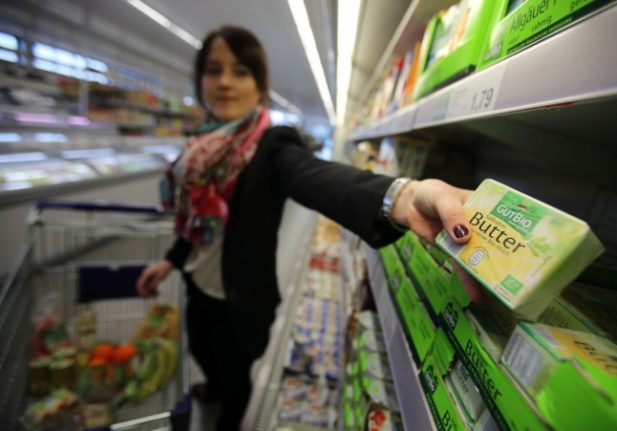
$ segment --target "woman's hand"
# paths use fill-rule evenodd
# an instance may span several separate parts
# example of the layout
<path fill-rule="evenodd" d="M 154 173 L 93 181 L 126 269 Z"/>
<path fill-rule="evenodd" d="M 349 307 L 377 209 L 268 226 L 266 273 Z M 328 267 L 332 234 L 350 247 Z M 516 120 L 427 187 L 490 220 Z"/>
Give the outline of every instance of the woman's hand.
<path fill-rule="evenodd" d="M 150 265 L 143 270 L 136 284 L 136 288 L 141 297 L 150 297 L 158 295 L 158 286 L 167 276 L 172 268 L 172 264 L 168 261 L 164 259 Z"/>
<path fill-rule="evenodd" d="M 464 212 L 463 206 L 470 196 L 472 191 L 454 187 L 440 180 L 432 179 L 418 181 L 410 181 L 404 188 L 394 203 L 392 214 L 393 221 L 408 227 L 420 237 L 434 245 L 434 239 L 444 227 L 451 238 L 458 243 L 466 243 L 470 238 L 470 228 Z M 481 301 L 483 294 L 480 284 L 455 263 L 454 268 L 466 291 L 473 301 Z"/>

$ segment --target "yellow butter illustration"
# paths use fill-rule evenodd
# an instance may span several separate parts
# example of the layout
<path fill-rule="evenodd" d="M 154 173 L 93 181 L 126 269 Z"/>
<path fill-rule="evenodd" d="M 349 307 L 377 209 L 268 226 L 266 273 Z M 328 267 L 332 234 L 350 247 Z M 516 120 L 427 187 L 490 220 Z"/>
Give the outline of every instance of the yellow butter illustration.
<path fill-rule="evenodd" d="M 603 252 L 603 247 L 585 222 L 493 180 L 484 180 L 465 205 L 466 214 L 471 226 L 472 234 L 471 240 L 465 245 L 455 244 L 443 230 L 438 236 L 437 243 L 505 304 L 525 318 L 536 319 L 548 305 L 586 266 Z"/>

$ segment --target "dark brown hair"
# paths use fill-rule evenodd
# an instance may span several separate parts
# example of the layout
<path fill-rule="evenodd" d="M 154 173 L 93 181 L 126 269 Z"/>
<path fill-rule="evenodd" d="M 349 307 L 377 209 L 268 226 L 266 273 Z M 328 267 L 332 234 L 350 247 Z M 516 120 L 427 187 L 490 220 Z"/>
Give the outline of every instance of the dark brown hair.
<path fill-rule="evenodd" d="M 269 73 L 266 55 L 262 45 L 253 33 L 243 28 L 234 26 L 224 26 L 207 34 L 203 42 L 202 47 L 198 52 L 195 60 L 194 69 L 194 85 L 197 99 L 201 106 L 206 108 L 203 98 L 202 80 L 201 79 L 205 69 L 205 64 L 213 42 L 215 38 L 219 37 L 223 38 L 240 63 L 247 67 L 251 72 L 256 81 L 257 87 L 262 95 L 262 102 L 268 101 L 269 81 Z"/>

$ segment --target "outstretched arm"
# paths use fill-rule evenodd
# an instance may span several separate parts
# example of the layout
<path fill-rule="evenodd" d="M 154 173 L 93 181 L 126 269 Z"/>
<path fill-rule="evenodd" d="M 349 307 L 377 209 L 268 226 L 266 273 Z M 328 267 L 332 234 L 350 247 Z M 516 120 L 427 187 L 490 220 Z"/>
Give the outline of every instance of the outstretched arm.
<path fill-rule="evenodd" d="M 463 205 L 471 195 L 472 191 L 458 188 L 439 180 L 433 179 L 428 179 L 421 181 L 410 181 L 402 190 L 393 204 L 392 217 L 394 222 L 408 227 L 423 239 L 434 244 L 434 240 L 438 233 L 444 228 L 455 242 L 464 243 L 470 239 L 470 228 L 464 212 Z M 483 297 L 483 291 L 478 282 L 459 266 L 455 263 L 454 268 L 466 291 L 473 301 L 480 301 Z"/>

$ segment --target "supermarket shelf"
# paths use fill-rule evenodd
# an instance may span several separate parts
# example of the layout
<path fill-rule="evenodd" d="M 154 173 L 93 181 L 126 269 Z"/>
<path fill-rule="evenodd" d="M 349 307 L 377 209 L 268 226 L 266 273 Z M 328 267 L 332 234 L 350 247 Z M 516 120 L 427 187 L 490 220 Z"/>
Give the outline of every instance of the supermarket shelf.
<path fill-rule="evenodd" d="M 124 109 L 138 111 L 155 115 L 162 116 L 182 117 L 191 118 L 200 118 L 199 115 L 191 112 L 168 109 L 136 103 L 116 99 L 104 100 L 99 101 L 95 99 L 90 101 L 90 107 L 106 109 Z"/>
<path fill-rule="evenodd" d="M 475 73 L 422 99 L 416 104 L 371 126 L 358 128 L 351 135 L 352 140 L 368 139 L 463 121 L 489 118 L 536 109 L 550 108 L 617 97 L 617 59 L 614 48 L 614 42 L 617 38 L 617 5 L 612 5 L 539 43 L 524 50 L 488 68 Z"/>
<path fill-rule="evenodd" d="M 28 107 L 18 107 L 0 106 L 0 126 L 4 128 L 34 128 L 41 129 L 45 128 L 54 129 L 91 130 L 115 130 L 116 126 L 115 124 L 106 123 L 93 121 L 84 116 L 71 114 L 48 108 L 33 109 Z"/>
<path fill-rule="evenodd" d="M 364 244 L 364 251 L 366 255 L 369 272 L 370 285 L 377 308 L 380 321 L 383 331 L 388 357 L 401 412 L 402 421 L 406 430 L 420 429 L 425 430 L 436 430 L 436 428 L 422 389 L 417 368 L 414 362 L 402 327 L 392 300 L 384 271 L 379 256 L 375 250 Z"/>
<path fill-rule="evenodd" d="M 7 190 L 0 191 L 0 209 L 41 198 L 67 193 L 77 192 L 110 185 L 126 183 L 131 181 L 149 177 L 159 178 L 164 169 L 149 169 L 139 172 L 121 173 L 78 180 L 55 184 L 40 185 L 25 189 Z"/>
<path fill-rule="evenodd" d="M 289 285 L 272 327 L 270 335 L 270 342 L 259 364 L 253 384 L 253 389 L 243 424 L 255 430 L 270 430 L 273 419 L 276 415 L 277 404 L 284 367 L 285 356 L 295 317 L 295 311 L 301 299 L 302 284 L 301 282 L 306 273 L 310 254 L 310 241 L 314 232 L 317 219 L 315 213 L 309 213 L 310 221 L 308 229 L 305 229 L 298 240 L 299 247 L 295 248 L 296 254 L 295 265 L 290 276 Z"/>

